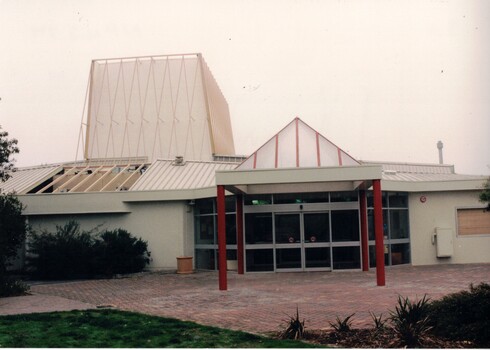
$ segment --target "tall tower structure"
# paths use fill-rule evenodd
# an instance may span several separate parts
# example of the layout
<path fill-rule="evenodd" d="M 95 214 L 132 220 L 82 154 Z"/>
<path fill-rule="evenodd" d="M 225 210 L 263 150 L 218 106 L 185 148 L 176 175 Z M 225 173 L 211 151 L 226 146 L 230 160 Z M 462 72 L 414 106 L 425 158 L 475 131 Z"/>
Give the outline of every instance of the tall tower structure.
<path fill-rule="evenodd" d="M 214 155 L 234 155 L 235 151 L 228 105 L 202 55 L 198 53 L 172 55 L 94 60 L 91 65 L 88 98 L 86 102 L 84 159 L 89 160 L 115 158 L 145 158 L 150 162 L 157 158 L 168 159 L 179 157 L 189 160 L 212 160 Z"/>

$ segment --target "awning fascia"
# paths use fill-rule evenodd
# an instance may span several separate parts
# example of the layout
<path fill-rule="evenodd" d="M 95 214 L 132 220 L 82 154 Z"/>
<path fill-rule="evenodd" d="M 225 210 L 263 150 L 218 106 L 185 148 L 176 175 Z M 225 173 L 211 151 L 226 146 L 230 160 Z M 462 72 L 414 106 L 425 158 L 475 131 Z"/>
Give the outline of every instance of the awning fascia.
<path fill-rule="evenodd" d="M 225 186 L 226 189 L 234 193 L 249 193 L 284 192 L 298 191 L 302 192 L 325 191 L 343 191 L 354 190 L 360 187 L 366 188 L 371 187 L 371 180 L 381 179 L 382 175 L 382 167 L 378 165 L 369 165 L 365 166 L 354 166 L 303 168 L 271 169 L 239 170 L 225 170 L 216 172 L 216 184 Z"/>

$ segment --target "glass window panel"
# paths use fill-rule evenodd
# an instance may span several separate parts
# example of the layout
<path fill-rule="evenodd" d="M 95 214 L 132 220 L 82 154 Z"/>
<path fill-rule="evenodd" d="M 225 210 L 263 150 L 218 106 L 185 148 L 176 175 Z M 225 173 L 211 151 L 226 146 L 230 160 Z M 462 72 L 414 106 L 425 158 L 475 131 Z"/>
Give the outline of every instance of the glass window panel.
<path fill-rule="evenodd" d="M 237 254 L 235 249 L 227 249 L 226 252 L 226 260 L 237 260 Z M 219 268 L 219 255 L 220 257 L 219 251 L 220 250 L 216 249 L 216 265 L 218 270 Z"/>
<path fill-rule="evenodd" d="M 311 242 L 330 242 L 329 231 L 329 215 L 327 211 L 323 213 L 304 213 L 304 239 L 306 243 Z"/>
<path fill-rule="evenodd" d="M 356 269 L 360 268 L 360 247 L 333 247 L 333 269 Z"/>
<path fill-rule="evenodd" d="M 210 214 L 214 213 L 214 201 L 216 201 L 212 198 L 209 198 L 205 199 L 195 200 L 195 213 L 196 215 L 203 214 Z"/>
<path fill-rule="evenodd" d="M 237 242 L 237 238 L 236 240 L 237 235 L 236 230 L 236 214 L 226 214 L 226 244 L 236 244 Z"/>
<path fill-rule="evenodd" d="M 295 268 L 301 268 L 301 248 L 292 248 L 290 249 L 276 249 L 276 269 Z"/>
<path fill-rule="evenodd" d="M 388 192 L 389 203 L 389 207 L 392 208 L 408 208 L 408 194 L 403 192 Z"/>
<path fill-rule="evenodd" d="M 245 215 L 245 235 L 247 244 L 257 244 L 272 243 L 272 213 L 249 213 Z"/>
<path fill-rule="evenodd" d="M 390 227 L 391 239 L 395 239 L 408 238 L 409 236 L 408 210 L 404 209 L 396 210 L 390 209 Z"/>
<path fill-rule="evenodd" d="M 331 211 L 332 229 L 332 242 L 347 241 L 359 241 L 359 218 L 357 210 L 337 210 Z"/>
<path fill-rule="evenodd" d="M 345 191 L 341 192 L 331 192 L 330 195 L 330 202 L 347 202 L 358 201 L 358 192 L 356 191 Z"/>
<path fill-rule="evenodd" d="M 375 267 L 376 265 L 376 258 L 375 247 L 374 245 L 370 245 L 369 248 L 369 266 L 371 267 Z M 385 266 L 389 266 L 390 265 L 389 262 L 388 245 L 385 245 L 384 251 L 385 251 L 384 257 L 385 261 Z"/>
<path fill-rule="evenodd" d="M 195 265 L 197 269 L 211 270 L 215 270 L 216 269 L 215 264 L 216 261 L 215 256 L 215 250 L 213 249 L 196 249 L 195 254 Z"/>
<path fill-rule="evenodd" d="M 297 193 L 287 193 L 283 194 L 274 194 L 273 198 L 274 204 L 289 204 L 300 203 L 304 203 L 303 196 L 303 194 Z"/>
<path fill-rule="evenodd" d="M 305 268 L 324 267 L 330 267 L 330 247 L 322 247 L 320 248 L 305 248 Z"/>
<path fill-rule="evenodd" d="M 258 249 L 256 250 L 246 250 L 246 271 L 249 272 L 256 271 L 254 272 L 261 271 L 274 271 L 273 260 L 273 249 Z"/>
<path fill-rule="evenodd" d="M 287 214 L 285 215 L 275 215 L 275 233 L 276 243 L 297 243 L 301 242 L 300 225 L 300 218 L 299 214 Z"/>
<path fill-rule="evenodd" d="M 225 210 L 227 213 L 232 212 L 236 212 L 236 197 L 234 196 L 229 196 L 225 197 Z"/>
<path fill-rule="evenodd" d="M 228 249 L 227 252 L 227 260 L 237 260 L 237 250 L 233 249 Z"/>
<path fill-rule="evenodd" d="M 372 208 L 374 205 L 373 192 L 371 191 L 367 191 L 367 206 Z M 388 206 L 387 203 L 387 192 L 382 192 L 382 207 L 384 208 Z"/>
<path fill-rule="evenodd" d="M 376 265 L 376 261 L 375 246 L 370 245 L 369 248 L 369 266 L 371 267 L 375 267 Z"/>
<path fill-rule="evenodd" d="M 367 213 L 368 219 L 368 234 L 369 240 L 375 240 L 374 223 L 374 209 L 368 209 Z M 387 209 L 383 209 L 383 220 L 384 238 L 388 239 L 388 211 Z"/>
<path fill-rule="evenodd" d="M 207 216 L 200 216 L 196 217 L 196 227 L 197 231 L 196 234 L 196 244 L 213 244 L 215 243 L 214 239 L 215 235 L 214 224 L 214 215 L 209 215 Z"/>
<path fill-rule="evenodd" d="M 272 195 L 268 194 L 263 194 L 261 195 L 246 195 L 244 199 L 244 204 L 247 205 L 265 205 L 272 204 Z"/>
<path fill-rule="evenodd" d="M 411 244 L 408 243 L 404 244 L 392 244 L 391 247 L 391 259 L 392 265 L 406 264 L 410 263 L 410 245 Z"/>
<path fill-rule="evenodd" d="M 328 193 L 324 192 L 315 192 L 313 193 L 300 193 L 288 194 L 290 193 L 284 194 L 274 194 L 273 198 L 274 200 L 274 204 L 285 204 L 308 203 L 321 203 L 328 202 Z"/>

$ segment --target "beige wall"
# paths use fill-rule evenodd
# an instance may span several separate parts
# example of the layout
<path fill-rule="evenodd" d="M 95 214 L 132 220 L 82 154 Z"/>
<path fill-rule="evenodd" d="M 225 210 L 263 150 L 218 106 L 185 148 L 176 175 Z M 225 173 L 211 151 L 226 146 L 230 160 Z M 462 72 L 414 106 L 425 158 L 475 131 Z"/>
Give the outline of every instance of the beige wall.
<path fill-rule="evenodd" d="M 83 229 L 91 229 L 101 224 L 100 229 L 109 229 L 122 228 L 127 230 L 134 235 L 148 241 L 148 245 L 152 259 L 149 269 L 176 269 L 176 257 L 184 255 L 194 256 L 193 214 L 187 205 L 187 201 L 166 201 L 138 202 L 123 203 L 125 196 L 118 196 L 110 198 L 115 202 L 111 203 L 113 208 L 124 208 L 126 212 L 112 213 L 100 213 L 86 212 L 86 204 L 91 202 L 94 209 L 100 206 L 108 206 L 104 201 L 96 203 L 98 199 L 106 198 L 108 197 L 88 193 L 79 195 L 84 197 L 76 198 L 64 195 L 40 196 L 23 197 L 30 208 L 25 210 L 30 223 L 35 230 L 43 228 L 51 230 L 57 225 L 62 225 L 72 218 L 81 223 Z M 40 208 L 56 204 L 56 213 L 46 213 L 45 209 L 37 215 L 33 208 Z M 66 207 L 66 214 L 60 209 L 64 200 L 71 202 Z M 74 213 L 77 206 L 74 202 L 79 204 L 80 213 Z"/>
<path fill-rule="evenodd" d="M 450 192 L 418 192 L 410 193 L 409 198 L 409 207 L 411 242 L 412 265 L 419 265 L 440 264 L 455 263 L 475 263 L 490 262 L 490 235 L 458 236 L 457 231 L 456 208 L 472 207 L 481 208 L 484 206 L 478 200 L 479 191 L 452 191 Z M 432 244 L 432 237 L 435 232 L 436 227 L 452 229 L 453 238 L 453 245 L 454 251 L 451 257 L 447 258 L 437 258 L 436 253 L 436 245 Z M 422 195 L 426 197 L 426 202 L 422 203 L 420 199 Z"/>

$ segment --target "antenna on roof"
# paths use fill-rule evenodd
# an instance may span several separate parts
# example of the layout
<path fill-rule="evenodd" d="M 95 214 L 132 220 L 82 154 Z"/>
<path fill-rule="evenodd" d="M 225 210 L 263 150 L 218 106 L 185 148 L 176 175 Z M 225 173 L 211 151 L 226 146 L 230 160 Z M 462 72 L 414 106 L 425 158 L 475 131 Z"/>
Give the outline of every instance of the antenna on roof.
<path fill-rule="evenodd" d="M 443 144 L 440 140 L 439 142 L 438 140 L 437 145 L 439 156 L 439 164 L 444 164 L 443 161 L 443 154 L 442 150 L 443 148 Z"/>

